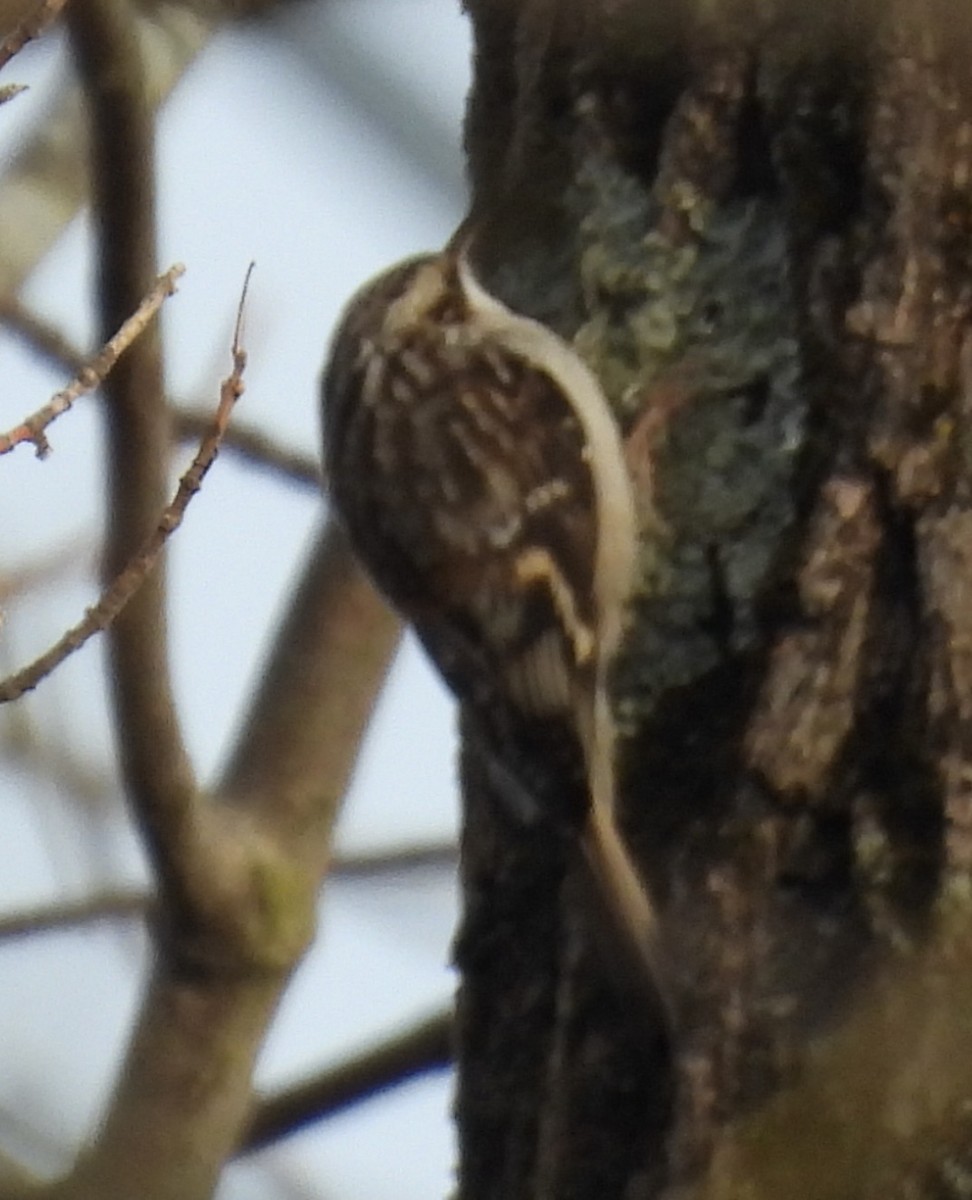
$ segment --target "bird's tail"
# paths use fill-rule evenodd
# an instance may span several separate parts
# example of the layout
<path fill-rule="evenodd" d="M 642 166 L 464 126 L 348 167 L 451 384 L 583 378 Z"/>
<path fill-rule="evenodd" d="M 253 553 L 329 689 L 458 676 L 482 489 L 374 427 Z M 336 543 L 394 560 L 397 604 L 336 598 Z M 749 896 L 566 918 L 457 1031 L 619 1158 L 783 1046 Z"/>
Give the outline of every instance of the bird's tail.
<path fill-rule="evenodd" d="M 594 803 L 590 809 L 578 843 L 579 868 L 574 874 L 578 886 L 583 893 L 584 909 L 593 916 L 592 932 L 614 983 L 626 1004 L 638 1006 L 638 1015 L 653 1030 L 662 1036 L 672 1030 L 674 1013 L 656 908 L 622 841 L 611 812 L 604 804 Z"/>

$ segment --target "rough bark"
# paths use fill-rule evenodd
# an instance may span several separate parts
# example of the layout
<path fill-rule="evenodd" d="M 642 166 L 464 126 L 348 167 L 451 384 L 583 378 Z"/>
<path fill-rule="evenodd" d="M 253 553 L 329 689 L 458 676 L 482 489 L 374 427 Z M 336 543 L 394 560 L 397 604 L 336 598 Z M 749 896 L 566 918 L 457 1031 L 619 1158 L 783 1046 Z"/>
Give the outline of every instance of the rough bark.
<path fill-rule="evenodd" d="M 599 374 L 624 426 L 645 515 L 643 575 L 615 697 L 625 734 L 623 824 L 662 907 L 679 1018 L 674 1048 L 646 1044 L 611 994 L 560 890 L 563 846 L 543 828 L 525 830 L 502 813 L 472 745 L 465 748 L 465 925 L 459 939 L 460 1193 L 462 1200 L 643 1197 L 949 1198 L 972 1195 L 970 893 L 972 847 L 972 86 L 967 84 L 972 8 L 965 0 L 722 0 L 466 0 L 476 32 L 476 77 L 466 128 L 482 271 L 503 299 L 566 333 Z"/>

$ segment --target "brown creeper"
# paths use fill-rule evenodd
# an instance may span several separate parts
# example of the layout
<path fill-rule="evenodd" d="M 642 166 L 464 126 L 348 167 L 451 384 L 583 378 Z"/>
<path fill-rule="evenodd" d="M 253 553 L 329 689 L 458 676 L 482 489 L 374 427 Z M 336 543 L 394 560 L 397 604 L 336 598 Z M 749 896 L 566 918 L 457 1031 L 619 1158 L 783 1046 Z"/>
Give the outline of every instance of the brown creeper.
<path fill-rule="evenodd" d="M 323 384 L 324 448 L 331 498 L 361 560 L 387 598 L 414 627 L 431 658 L 480 732 L 503 778 L 561 826 L 574 830 L 595 902 L 603 909 L 629 985 L 657 1006 L 665 994 L 657 959 L 655 913 L 613 822 L 614 735 L 605 679 L 620 639 L 636 544 L 634 503 L 618 430 L 598 383 L 569 345 L 545 327 L 508 309 L 479 285 L 464 255 L 449 250 L 400 263 L 364 287 L 349 303 L 335 337 Z"/>

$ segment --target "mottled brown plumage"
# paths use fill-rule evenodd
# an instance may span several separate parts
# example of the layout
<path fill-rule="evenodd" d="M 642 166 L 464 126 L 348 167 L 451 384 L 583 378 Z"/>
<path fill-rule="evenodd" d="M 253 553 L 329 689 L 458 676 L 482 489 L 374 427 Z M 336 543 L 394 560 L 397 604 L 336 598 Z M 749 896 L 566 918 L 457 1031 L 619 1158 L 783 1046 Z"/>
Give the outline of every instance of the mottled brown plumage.
<path fill-rule="evenodd" d="M 542 325 L 511 312 L 481 289 L 464 259 L 449 251 L 410 260 L 385 273 L 352 298 L 336 336 L 324 381 L 324 444 L 330 495 L 361 560 L 390 601 L 414 627 L 435 664 L 475 722 L 500 773 L 561 828 L 573 829 L 593 878 L 654 992 L 659 990 L 654 913 L 616 832 L 612 814 L 614 740 L 605 677 L 617 648 L 635 546 L 634 507 L 617 429 L 598 384 L 570 348 Z"/>

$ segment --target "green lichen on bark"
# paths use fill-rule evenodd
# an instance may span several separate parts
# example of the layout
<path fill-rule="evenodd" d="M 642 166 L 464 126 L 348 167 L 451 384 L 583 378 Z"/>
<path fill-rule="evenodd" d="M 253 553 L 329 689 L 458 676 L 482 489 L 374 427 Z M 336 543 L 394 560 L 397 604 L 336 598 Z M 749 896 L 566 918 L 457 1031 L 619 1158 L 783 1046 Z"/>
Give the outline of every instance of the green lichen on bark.
<path fill-rule="evenodd" d="M 650 425 L 646 449 L 652 460 L 641 498 L 645 509 L 642 580 L 637 596 L 619 693 L 620 714 L 628 727 L 649 717 L 660 695 L 696 680 L 732 654 L 750 649 L 758 638 L 756 603 L 768 585 L 795 517 L 795 482 L 804 445 L 806 399 L 801 390 L 795 316 L 781 215 L 770 203 L 752 198 L 718 210 L 696 204 L 689 236 L 675 242 L 652 224 L 649 202 L 627 239 L 612 220 L 619 207 L 609 190 L 602 207 L 588 207 L 580 226 L 580 275 L 591 316 L 579 329 L 574 342 L 595 368 L 629 429 Z"/>

